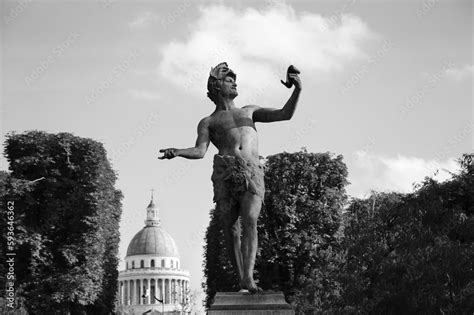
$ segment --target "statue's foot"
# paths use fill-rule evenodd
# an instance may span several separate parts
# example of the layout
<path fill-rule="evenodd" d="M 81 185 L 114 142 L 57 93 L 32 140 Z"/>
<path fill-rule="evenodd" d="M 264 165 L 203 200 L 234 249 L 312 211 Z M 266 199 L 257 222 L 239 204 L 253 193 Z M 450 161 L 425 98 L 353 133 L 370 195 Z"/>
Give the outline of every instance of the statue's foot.
<path fill-rule="evenodd" d="M 255 286 L 255 288 L 251 289 L 249 289 L 249 292 L 252 294 L 260 293 L 264 291 L 260 288 L 261 287 Z"/>
<path fill-rule="evenodd" d="M 250 278 L 248 279 L 243 279 L 240 284 L 242 289 L 244 290 L 248 290 L 249 293 L 254 294 L 258 292 L 262 292 L 263 290 L 255 284 L 254 280 Z"/>

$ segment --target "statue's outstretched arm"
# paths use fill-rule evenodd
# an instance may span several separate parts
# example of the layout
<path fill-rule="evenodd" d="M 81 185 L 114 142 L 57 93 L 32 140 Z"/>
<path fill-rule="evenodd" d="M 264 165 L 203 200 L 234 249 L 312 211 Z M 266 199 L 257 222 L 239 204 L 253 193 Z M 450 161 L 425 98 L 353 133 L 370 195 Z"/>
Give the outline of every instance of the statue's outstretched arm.
<path fill-rule="evenodd" d="M 181 149 L 171 148 L 158 150 L 164 155 L 157 158 L 162 159 L 171 159 L 178 156 L 189 159 L 199 159 L 203 158 L 208 148 L 210 142 L 209 133 L 208 118 L 203 118 L 198 125 L 198 135 L 195 146 L 190 148 Z"/>

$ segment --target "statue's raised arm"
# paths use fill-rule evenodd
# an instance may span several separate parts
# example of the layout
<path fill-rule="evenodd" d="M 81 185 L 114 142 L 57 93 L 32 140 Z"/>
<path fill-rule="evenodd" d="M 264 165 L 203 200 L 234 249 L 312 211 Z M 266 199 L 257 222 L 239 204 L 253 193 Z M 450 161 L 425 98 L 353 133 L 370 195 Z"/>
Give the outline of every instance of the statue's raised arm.
<path fill-rule="evenodd" d="M 292 94 L 286 103 L 281 109 L 273 108 L 264 108 L 256 106 L 253 106 L 253 120 L 256 122 L 272 122 L 288 120 L 292 118 L 296 108 L 302 87 L 301 80 L 299 76 L 300 72 L 297 68 L 292 65 L 288 67 L 287 74 L 286 82 L 281 81 L 282 84 L 288 88 L 295 87 Z"/>

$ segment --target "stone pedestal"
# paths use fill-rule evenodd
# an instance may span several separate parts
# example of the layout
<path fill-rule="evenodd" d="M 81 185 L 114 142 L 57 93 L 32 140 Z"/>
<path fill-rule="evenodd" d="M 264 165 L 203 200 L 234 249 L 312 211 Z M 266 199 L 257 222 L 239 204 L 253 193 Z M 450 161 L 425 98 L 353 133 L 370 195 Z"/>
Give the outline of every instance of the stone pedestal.
<path fill-rule="evenodd" d="M 266 292 L 253 294 L 236 292 L 218 292 L 215 297 L 214 302 L 208 311 L 208 315 L 271 315 L 295 315 L 294 311 L 290 305 L 285 300 L 282 292 Z"/>

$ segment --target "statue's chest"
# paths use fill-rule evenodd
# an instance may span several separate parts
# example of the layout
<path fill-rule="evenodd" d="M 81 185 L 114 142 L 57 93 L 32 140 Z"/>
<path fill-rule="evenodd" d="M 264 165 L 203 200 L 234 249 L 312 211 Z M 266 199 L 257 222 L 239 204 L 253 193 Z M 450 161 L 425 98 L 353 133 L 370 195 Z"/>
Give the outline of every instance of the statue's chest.
<path fill-rule="evenodd" d="M 218 139 L 225 136 L 229 134 L 233 129 L 241 127 L 250 127 L 256 129 L 253 120 L 244 112 L 239 113 L 224 113 L 216 117 L 216 119 L 211 123 L 210 127 L 211 137 L 215 139 Z"/>

